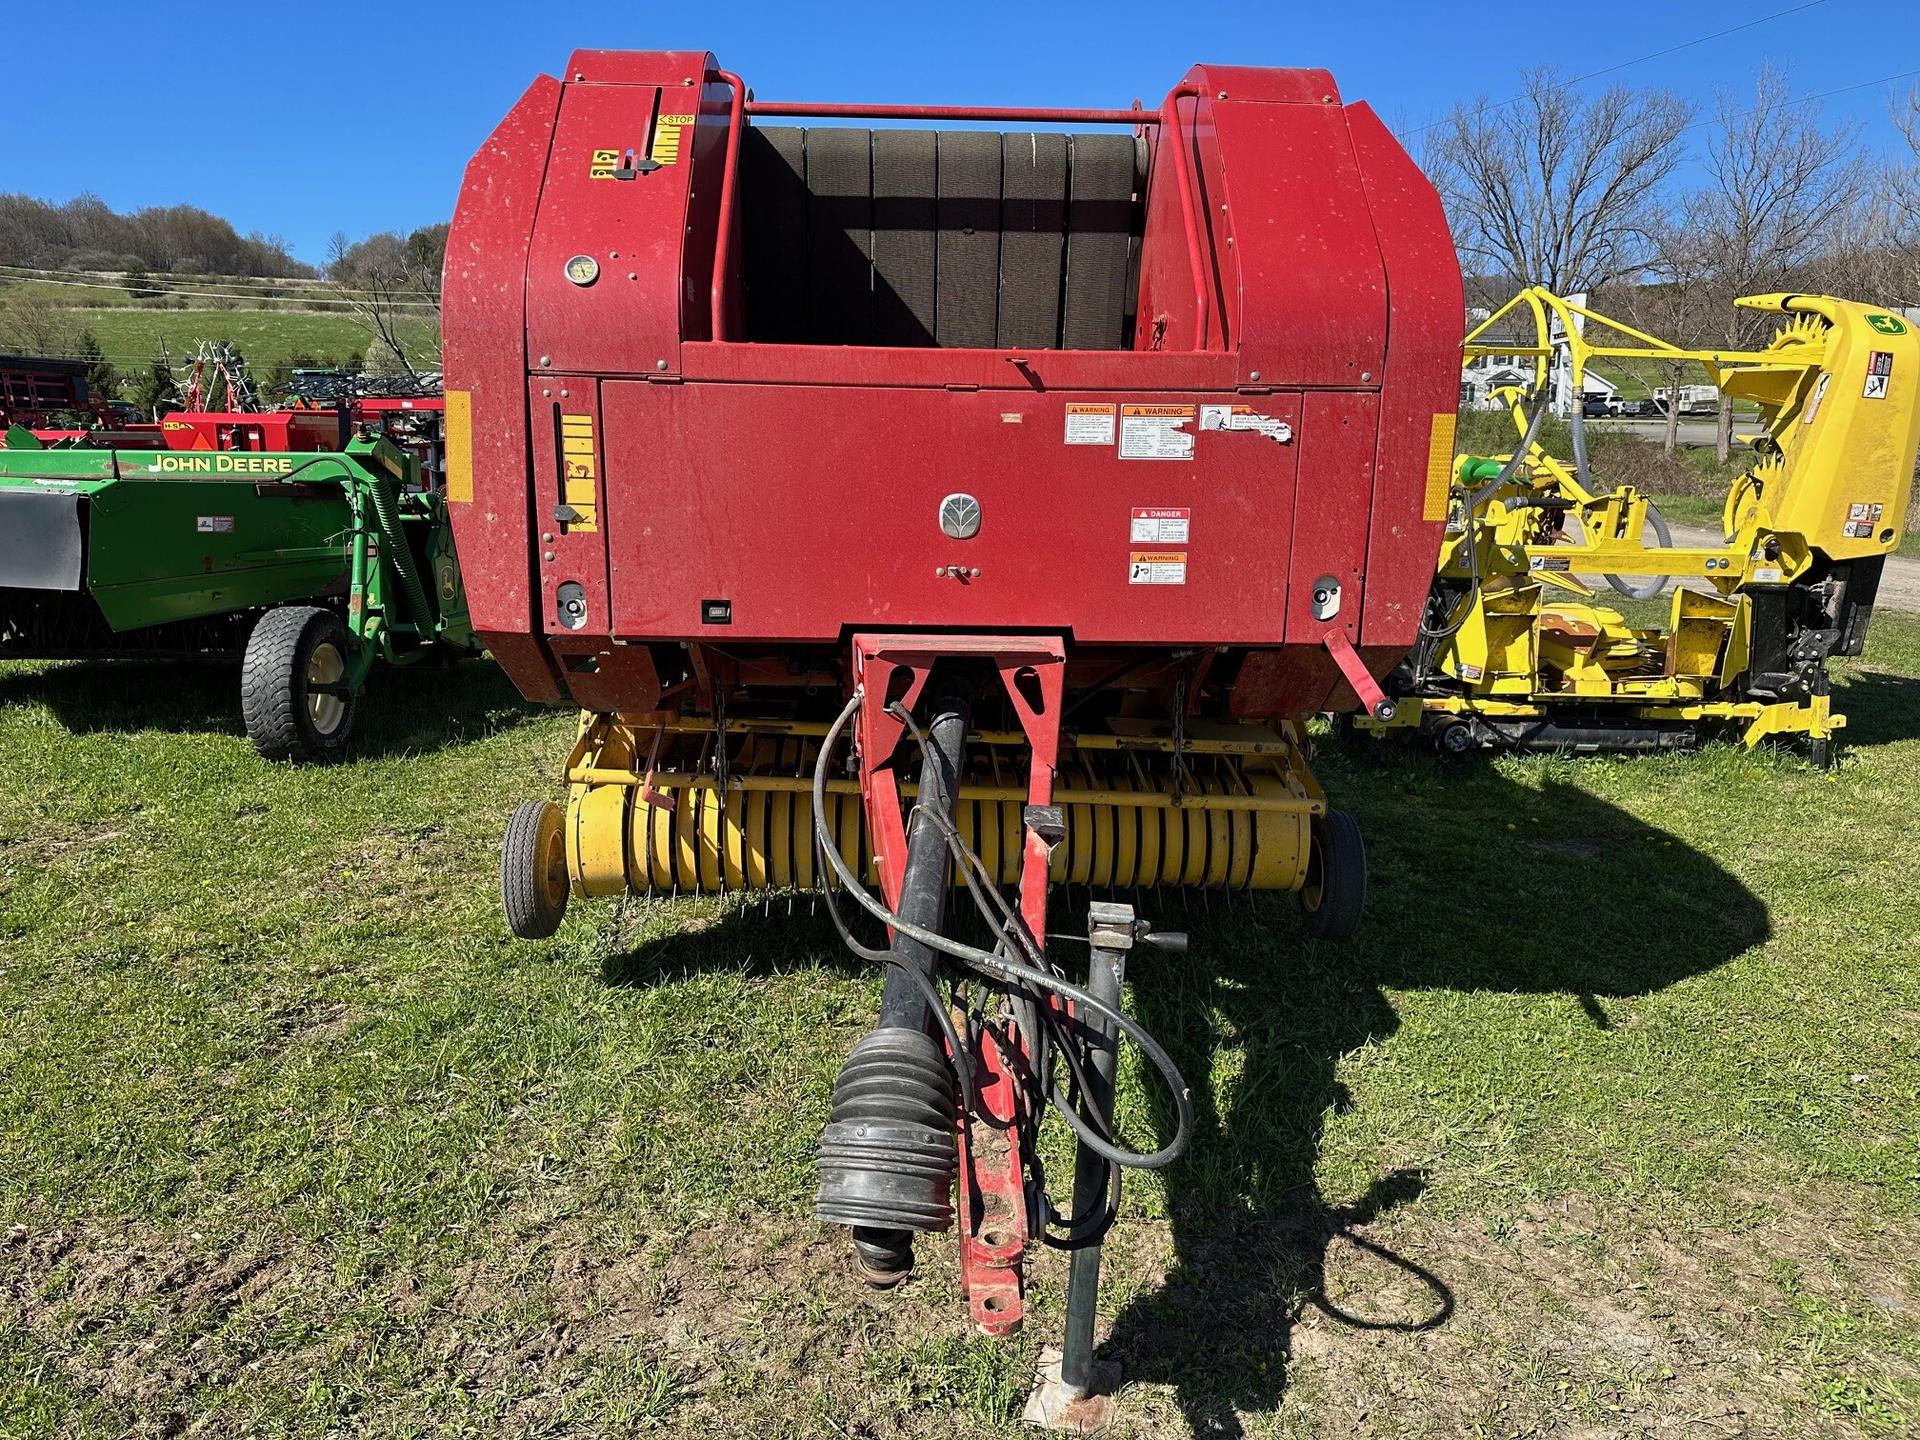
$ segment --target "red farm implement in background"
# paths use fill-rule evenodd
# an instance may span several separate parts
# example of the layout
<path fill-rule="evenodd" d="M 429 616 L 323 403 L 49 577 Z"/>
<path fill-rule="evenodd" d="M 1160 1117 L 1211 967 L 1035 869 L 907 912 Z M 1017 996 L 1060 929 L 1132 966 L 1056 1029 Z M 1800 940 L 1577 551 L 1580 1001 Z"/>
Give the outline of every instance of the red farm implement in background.
<path fill-rule="evenodd" d="M 1437 197 L 1377 117 L 1320 71 L 1198 66 L 1152 111 L 871 106 L 761 102 L 705 54 L 579 51 L 561 79 L 537 79 L 467 168 L 444 278 L 449 496 L 475 627 L 526 696 L 586 711 L 567 769 L 568 805 L 522 805 L 503 846 L 502 893 L 517 934 L 551 934 L 570 896 L 815 887 L 878 918 L 890 939 L 848 944 L 888 969 L 878 1022 L 843 1065 L 820 1150 L 819 1216 L 849 1226 L 862 1272 L 883 1285 L 908 1272 L 915 1234 L 954 1227 L 973 1320 L 1003 1334 L 1023 1318 L 1022 1256 L 1035 1240 L 1074 1251 L 1062 1372 L 1036 1403 L 1059 1424 L 1097 1412 L 1091 1342 L 1100 1242 L 1114 1216 L 1122 1168 L 1169 1163 L 1187 1143 L 1189 1100 L 1170 1058 L 1121 1008 L 1121 972 L 1134 945 L 1183 946 L 1119 903 L 1089 905 L 1090 966 L 1068 967 L 1046 931 L 1050 888 L 1234 887 L 1299 891 L 1312 935 L 1338 937 L 1357 923 L 1366 878 L 1358 830 L 1314 784 L 1299 722 L 1319 708 L 1387 710 L 1377 681 L 1414 642 L 1445 516 L 1463 309 L 1460 275 Z M 1144 1153 L 1113 1133 L 1110 1078 L 1123 1034 L 1172 1088 L 1173 1133 Z M 1051 1101 L 1080 1139 L 1072 1203 L 1058 1209 L 1042 1180 L 1035 1135 Z"/>

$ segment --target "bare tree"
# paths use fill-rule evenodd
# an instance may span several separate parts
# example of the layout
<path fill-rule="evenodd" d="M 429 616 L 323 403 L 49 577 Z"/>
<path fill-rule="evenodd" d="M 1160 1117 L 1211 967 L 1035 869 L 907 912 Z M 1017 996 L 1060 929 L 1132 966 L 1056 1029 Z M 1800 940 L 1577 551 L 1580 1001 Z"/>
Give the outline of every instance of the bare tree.
<path fill-rule="evenodd" d="M 1757 75 L 1751 100 L 1723 90 L 1717 94 L 1712 134 L 1703 163 L 1710 182 L 1690 202 L 1687 224 L 1703 257 L 1720 341 L 1733 349 L 1760 343 L 1769 325 L 1764 316 L 1732 308 L 1735 296 L 1795 288 L 1815 261 L 1838 247 L 1850 221 L 1870 192 L 1872 176 L 1854 125 L 1822 126 L 1820 106 L 1789 97 L 1786 73 L 1767 65 Z M 1731 405 L 1721 397 L 1716 451 L 1724 464 L 1731 451 Z"/>
<path fill-rule="evenodd" d="M 329 244 L 328 278 L 342 287 L 341 297 L 375 339 L 374 369 L 396 365 L 413 379 L 420 378 L 414 356 L 424 352 L 430 369 L 438 366 L 439 330 L 439 282 L 446 226 L 434 226 L 405 237 L 387 231 L 350 244 L 344 234 L 335 233 Z"/>
<path fill-rule="evenodd" d="M 0 302 L 0 347 L 34 355 L 60 356 L 69 354 L 75 342 L 67 311 L 51 302 L 41 293 L 21 285 L 14 285 Z"/>
<path fill-rule="evenodd" d="M 1679 205 L 1656 217 L 1648 228 L 1649 253 L 1640 284 L 1622 287 L 1621 306 L 1623 318 L 1642 331 L 1685 348 L 1696 348 L 1710 332 L 1707 261 L 1687 208 Z M 1664 377 L 1669 388 L 1664 441 L 1665 452 L 1672 455 L 1677 443 L 1679 410 L 1676 398 L 1690 368 L 1685 362 L 1664 366 Z"/>
<path fill-rule="evenodd" d="M 1904 145 L 1898 155 L 1874 174 L 1871 201 L 1863 207 L 1837 259 L 1834 291 L 1898 308 L 1920 306 L 1920 88 L 1891 104 L 1892 119 Z"/>
<path fill-rule="evenodd" d="M 1671 93 L 1613 88 L 1588 99 L 1549 67 L 1525 72 L 1520 95 L 1507 103 L 1481 98 L 1454 108 L 1427 151 L 1428 167 L 1444 199 L 1462 259 L 1483 275 L 1520 284 L 1540 284 L 1562 294 L 1588 292 L 1641 271 L 1648 257 L 1657 195 L 1681 158 L 1680 135 L 1693 113 L 1687 103 Z"/>

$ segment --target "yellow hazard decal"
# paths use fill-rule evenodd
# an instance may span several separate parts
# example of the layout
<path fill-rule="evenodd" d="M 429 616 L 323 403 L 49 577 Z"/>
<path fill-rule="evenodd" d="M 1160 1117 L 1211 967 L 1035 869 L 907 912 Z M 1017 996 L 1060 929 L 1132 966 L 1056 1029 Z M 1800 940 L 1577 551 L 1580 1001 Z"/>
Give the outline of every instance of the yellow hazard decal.
<path fill-rule="evenodd" d="M 1433 416 L 1428 449 L 1423 519 L 1427 521 L 1440 521 L 1446 519 L 1452 474 L 1457 416 L 1451 412 L 1440 412 Z"/>
<path fill-rule="evenodd" d="M 665 166 L 679 163 L 683 128 L 694 125 L 696 117 L 690 114 L 678 115 L 661 114 L 657 120 L 650 153 L 654 163 Z"/>
<path fill-rule="evenodd" d="M 471 503 L 473 496 L 472 453 L 472 399 L 470 390 L 447 389 L 444 396 L 444 434 L 447 500 L 454 502 Z"/>
<path fill-rule="evenodd" d="M 564 501 L 574 512 L 574 518 L 565 522 L 568 530 L 597 531 L 596 494 L 597 469 L 594 416 L 587 414 L 562 414 L 560 418 L 560 461 Z"/>
<path fill-rule="evenodd" d="M 615 178 L 615 171 L 621 168 L 621 155 L 618 149 L 595 148 L 591 154 L 589 174 L 590 179 L 598 180 Z"/>

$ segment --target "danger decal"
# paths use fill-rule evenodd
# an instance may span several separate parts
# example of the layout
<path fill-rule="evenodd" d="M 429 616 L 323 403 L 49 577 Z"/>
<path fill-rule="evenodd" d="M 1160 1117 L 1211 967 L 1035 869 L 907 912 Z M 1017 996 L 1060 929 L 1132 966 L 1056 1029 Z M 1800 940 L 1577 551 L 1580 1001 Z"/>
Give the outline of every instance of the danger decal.
<path fill-rule="evenodd" d="M 1892 352 L 1874 351 L 1870 353 L 1868 370 L 1862 392 L 1864 398 L 1879 400 L 1885 399 L 1888 393 L 1893 364 Z"/>
<path fill-rule="evenodd" d="M 1130 541 L 1135 544 L 1186 545 L 1190 539 L 1192 509 L 1184 507 L 1133 507 L 1130 513 Z"/>

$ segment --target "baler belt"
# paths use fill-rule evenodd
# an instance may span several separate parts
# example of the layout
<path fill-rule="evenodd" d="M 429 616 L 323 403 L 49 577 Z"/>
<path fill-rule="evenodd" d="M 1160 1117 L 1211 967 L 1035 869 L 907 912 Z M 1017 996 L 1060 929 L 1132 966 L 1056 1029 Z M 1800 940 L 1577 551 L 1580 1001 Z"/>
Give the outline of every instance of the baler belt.
<path fill-rule="evenodd" d="M 747 338 L 759 342 L 907 346 L 1121 349 L 1127 347 L 1141 224 L 1141 143 L 1133 136 L 751 126 L 742 149 L 743 231 Z"/>
<path fill-rule="evenodd" d="M 936 309 L 936 135 L 931 131 L 893 130 L 872 133 L 873 301 L 873 342 L 881 345 L 924 346 L 935 343 Z"/>
<path fill-rule="evenodd" d="M 1065 244 L 1068 147 L 1065 135 L 1029 132 L 1002 135 L 1002 226 L 998 326 L 999 346 L 1049 348 L 1059 345 L 1061 296 Z"/>
<path fill-rule="evenodd" d="M 742 186 L 753 202 L 742 207 L 743 265 L 747 311 L 753 339 L 775 343 L 803 343 L 810 338 L 809 246 L 804 241 L 809 223 L 804 129 L 797 127 L 752 127 L 746 129 L 741 150 Z"/>
<path fill-rule="evenodd" d="M 811 339 L 817 343 L 873 344 L 871 293 L 872 181 L 869 130 L 816 128 L 806 135 L 806 175 L 810 198 L 808 227 L 813 325 Z"/>
<path fill-rule="evenodd" d="M 1000 267 L 1001 185 L 1001 137 L 996 133 L 955 131 L 938 133 L 938 235 L 937 342 L 944 347 L 990 348 L 995 345 Z"/>
<path fill-rule="evenodd" d="M 1130 135 L 1073 135 L 1068 222 L 1063 346 L 1069 349 L 1114 349 L 1123 335 L 1126 300 L 1125 286 L 1135 184 L 1135 141 Z"/>

